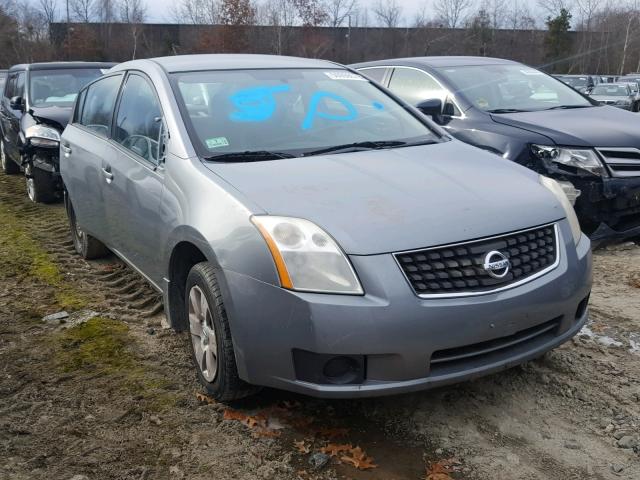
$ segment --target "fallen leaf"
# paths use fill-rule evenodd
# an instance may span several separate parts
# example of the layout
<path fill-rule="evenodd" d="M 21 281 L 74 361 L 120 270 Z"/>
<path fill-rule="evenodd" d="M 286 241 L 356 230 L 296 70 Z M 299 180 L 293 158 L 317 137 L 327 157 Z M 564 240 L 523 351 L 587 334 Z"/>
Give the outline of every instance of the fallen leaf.
<path fill-rule="evenodd" d="M 216 403 L 214 399 L 204 394 L 197 392 L 196 393 L 196 399 L 200 402 L 202 403 L 211 405 Z"/>
<path fill-rule="evenodd" d="M 310 453 L 311 447 L 303 440 L 299 441 L 294 441 L 294 445 L 297 450 L 301 453 L 306 454 Z"/>
<path fill-rule="evenodd" d="M 251 428 L 261 427 L 266 428 L 267 424 L 266 418 L 261 415 L 251 416 L 239 411 L 234 410 L 230 409 L 225 409 L 223 416 L 223 420 L 235 420 L 240 422 L 246 425 Z"/>
<path fill-rule="evenodd" d="M 377 465 L 373 463 L 373 458 L 367 456 L 365 452 L 359 447 L 357 447 L 352 449 L 348 452 L 351 456 L 345 455 L 339 458 L 344 463 L 350 464 L 356 468 L 360 470 L 365 470 L 370 469 L 377 468 Z"/>
<path fill-rule="evenodd" d="M 425 480 L 454 480 L 449 474 L 458 471 L 458 467 L 459 463 L 456 459 L 445 459 L 437 462 L 433 462 L 427 467 L 426 478 Z"/>
<path fill-rule="evenodd" d="M 335 444 L 331 443 L 326 446 L 320 449 L 321 452 L 334 457 L 343 452 L 347 452 L 353 449 L 352 445 L 348 444 Z"/>
<path fill-rule="evenodd" d="M 253 437 L 256 438 L 262 437 L 265 438 L 277 438 L 281 436 L 281 432 L 268 429 L 269 428 L 261 428 L 257 430 L 253 433 Z"/>

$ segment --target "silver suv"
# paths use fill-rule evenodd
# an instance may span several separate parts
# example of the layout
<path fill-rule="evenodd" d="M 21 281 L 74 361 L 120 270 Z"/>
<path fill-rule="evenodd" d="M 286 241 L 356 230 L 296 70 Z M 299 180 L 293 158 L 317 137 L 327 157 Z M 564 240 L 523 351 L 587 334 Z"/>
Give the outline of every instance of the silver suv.
<path fill-rule="evenodd" d="M 76 250 L 87 259 L 113 251 L 163 293 L 167 318 L 176 330 L 189 330 L 198 377 L 209 393 L 219 400 L 237 399 L 265 385 L 324 397 L 371 396 L 424 389 L 498 371 L 540 355 L 573 337 L 587 321 L 591 274 L 590 242 L 581 232 L 575 213 L 557 182 L 455 140 L 408 105 L 354 71 L 329 62 L 285 57 L 205 55 L 161 58 L 123 63 L 79 93 L 73 118 L 61 137 L 61 170 L 66 190 L 66 204 Z"/>

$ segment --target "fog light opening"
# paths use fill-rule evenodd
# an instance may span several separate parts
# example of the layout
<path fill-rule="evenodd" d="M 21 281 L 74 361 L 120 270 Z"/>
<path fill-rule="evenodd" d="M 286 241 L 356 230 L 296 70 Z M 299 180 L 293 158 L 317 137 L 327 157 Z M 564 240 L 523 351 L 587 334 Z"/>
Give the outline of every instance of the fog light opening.
<path fill-rule="evenodd" d="M 323 370 L 323 374 L 327 381 L 333 384 L 347 384 L 354 383 L 361 375 L 361 366 L 359 362 L 352 358 L 345 356 L 337 356 L 339 357 L 334 357 L 325 363 Z"/>
<path fill-rule="evenodd" d="M 576 321 L 580 320 L 583 317 L 587 310 L 590 297 L 590 293 L 580 302 L 576 311 L 576 318 L 575 316 Z"/>

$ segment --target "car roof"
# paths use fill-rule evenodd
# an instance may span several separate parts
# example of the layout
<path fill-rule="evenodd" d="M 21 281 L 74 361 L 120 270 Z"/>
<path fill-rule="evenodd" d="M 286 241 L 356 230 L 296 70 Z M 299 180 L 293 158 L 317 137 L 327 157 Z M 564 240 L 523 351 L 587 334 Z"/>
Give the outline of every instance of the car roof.
<path fill-rule="evenodd" d="M 118 70 L 126 69 L 138 62 L 153 62 L 159 65 L 166 71 L 170 73 L 178 72 L 212 70 L 267 69 L 306 68 L 335 68 L 339 64 L 323 60 L 271 55 L 237 54 L 197 54 L 193 55 L 183 55 L 154 58 L 147 60 L 127 62 L 118 66 Z"/>
<path fill-rule="evenodd" d="M 113 62 L 77 62 L 45 62 L 26 64 L 20 64 L 12 66 L 9 70 L 11 72 L 15 71 L 30 70 L 30 71 L 37 70 L 56 70 L 69 69 L 92 68 L 111 68 L 117 64 Z"/>
<path fill-rule="evenodd" d="M 413 57 L 394 59 L 381 60 L 368 62 L 364 62 L 352 65 L 353 68 L 358 68 L 376 66 L 391 66 L 396 65 L 400 66 L 431 67 L 435 68 L 442 67 L 467 66 L 472 66 L 510 64 L 519 64 L 519 62 L 504 59 L 488 57 L 466 56 L 429 56 L 425 57 Z"/>

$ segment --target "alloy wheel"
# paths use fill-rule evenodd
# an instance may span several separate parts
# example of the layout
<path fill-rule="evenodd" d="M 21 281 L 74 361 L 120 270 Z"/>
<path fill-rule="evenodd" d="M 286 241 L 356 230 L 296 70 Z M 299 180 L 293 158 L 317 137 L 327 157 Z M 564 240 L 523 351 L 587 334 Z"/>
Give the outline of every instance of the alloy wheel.
<path fill-rule="evenodd" d="M 196 285 L 191 288 L 189 295 L 189 322 L 191 338 L 196 362 L 204 378 L 209 382 L 213 382 L 216 378 L 218 367 L 218 355 L 216 333 L 210 308 L 206 296 L 200 287 Z"/>

